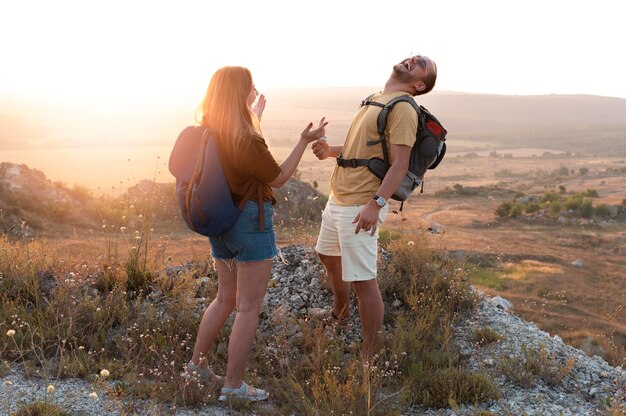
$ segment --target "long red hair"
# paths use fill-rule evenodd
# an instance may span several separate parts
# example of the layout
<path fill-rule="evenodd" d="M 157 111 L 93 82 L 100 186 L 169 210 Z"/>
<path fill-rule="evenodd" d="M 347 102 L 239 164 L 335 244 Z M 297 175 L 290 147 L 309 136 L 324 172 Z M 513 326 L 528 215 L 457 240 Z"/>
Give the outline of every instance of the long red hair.
<path fill-rule="evenodd" d="M 254 88 L 251 73 L 247 68 L 236 66 L 226 66 L 216 71 L 212 77 L 204 98 L 196 113 L 196 121 L 214 131 L 219 141 L 234 150 L 238 148 L 243 140 L 253 135 L 258 135 L 253 127 L 250 109 L 247 104 L 247 97 Z"/>

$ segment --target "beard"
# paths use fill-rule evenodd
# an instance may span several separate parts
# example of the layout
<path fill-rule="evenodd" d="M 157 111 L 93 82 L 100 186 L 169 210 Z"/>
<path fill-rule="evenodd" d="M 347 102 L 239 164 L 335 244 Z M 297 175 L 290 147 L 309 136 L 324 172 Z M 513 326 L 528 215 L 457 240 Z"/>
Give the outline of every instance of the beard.
<path fill-rule="evenodd" d="M 404 71 L 406 71 L 406 67 L 402 64 L 398 64 L 393 67 L 392 78 L 403 83 L 410 83 L 415 80 L 414 79 L 413 75 L 407 72 Z"/>

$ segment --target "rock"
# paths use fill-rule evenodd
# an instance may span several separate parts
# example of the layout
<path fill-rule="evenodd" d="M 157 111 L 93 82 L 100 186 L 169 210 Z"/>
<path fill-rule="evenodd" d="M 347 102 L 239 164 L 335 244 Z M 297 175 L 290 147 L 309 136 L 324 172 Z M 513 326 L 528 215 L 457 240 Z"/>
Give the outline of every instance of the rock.
<path fill-rule="evenodd" d="M 583 260 L 579 259 L 575 259 L 571 264 L 573 266 L 579 268 L 583 267 L 584 263 Z"/>
<path fill-rule="evenodd" d="M 494 296 L 489 302 L 501 309 L 503 310 L 507 310 L 511 308 L 513 306 L 511 302 L 499 296 Z"/>

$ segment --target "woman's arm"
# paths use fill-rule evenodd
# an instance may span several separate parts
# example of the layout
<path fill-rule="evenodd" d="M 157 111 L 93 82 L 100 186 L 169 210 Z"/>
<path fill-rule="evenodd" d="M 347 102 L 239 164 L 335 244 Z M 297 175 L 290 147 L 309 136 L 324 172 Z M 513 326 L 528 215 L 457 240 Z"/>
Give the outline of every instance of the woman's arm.
<path fill-rule="evenodd" d="M 307 127 L 302 132 L 298 141 L 289 155 L 280 165 L 281 172 L 279 174 L 275 179 L 268 183 L 271 187 L 279 188 L 285 184 L 295 171 L 301 159 L 306 148 L 309 143 L 318 139 L 325 135 L 325 127 L 328 123 L 324 117 L 320 120 L 318 127 L 315 129 L 311 130 L 313 123 L 309 123 Z"/>

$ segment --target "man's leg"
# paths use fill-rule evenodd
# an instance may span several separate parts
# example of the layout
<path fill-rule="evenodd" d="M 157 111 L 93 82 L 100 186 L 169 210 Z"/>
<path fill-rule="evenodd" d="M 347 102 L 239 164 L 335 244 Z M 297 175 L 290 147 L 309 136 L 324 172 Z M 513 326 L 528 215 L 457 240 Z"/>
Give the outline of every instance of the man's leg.
<path fill-rule="evenodd" d="M 340 256 L 329 256 L 318 253 L 320 260 L 325 268 L 333 294 L 333 304 L 332 311 L 335 317 L 342 319 L 349 317 L 349 307 L 350 283 L 342 281 L 342 265 Z"/>
<path fill-rule="evenodd" d="M 368 360 L 378 353 L 382 345 L 380 332 L 381 333 L 384 315 L 384 305 L 377 279 L 352 282 L 358 299 L 359 311 L 363 334 L 363 342 L 361 354 L 363 359 Z"/>

